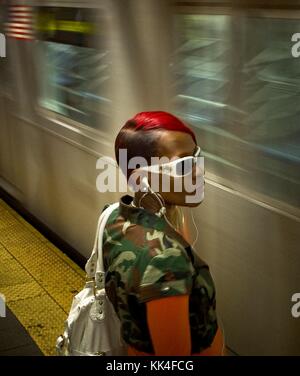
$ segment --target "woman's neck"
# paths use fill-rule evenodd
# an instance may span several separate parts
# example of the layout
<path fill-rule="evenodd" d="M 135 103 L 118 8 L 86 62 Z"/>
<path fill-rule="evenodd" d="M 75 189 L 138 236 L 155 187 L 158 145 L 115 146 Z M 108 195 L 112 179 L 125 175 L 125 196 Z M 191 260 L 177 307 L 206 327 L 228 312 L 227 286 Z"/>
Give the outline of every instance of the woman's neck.
<path fill-rule="evenodd" d="M 166 215 L 169 220 L 175 219 L 176 215 L 176 206 L 171 204 L 165 203 L 166 202 L 161 203 L 158 197 L 156 197 L 153 193 L 149 192 L 149 193 L 145 195 L 145 193 L 141 192 L 136 192 L 133 200 L 133 204 L 138 207 L 141 207 L 153 213 L 158 213 L 162 206 L 162 204 L 165 206 L 166 210 Z"/>

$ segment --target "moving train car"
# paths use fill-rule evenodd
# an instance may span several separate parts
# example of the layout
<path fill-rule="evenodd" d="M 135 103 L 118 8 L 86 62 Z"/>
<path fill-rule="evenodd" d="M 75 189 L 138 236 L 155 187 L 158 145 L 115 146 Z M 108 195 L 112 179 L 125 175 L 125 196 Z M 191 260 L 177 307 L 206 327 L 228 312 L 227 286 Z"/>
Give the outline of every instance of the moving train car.
<path fill-rule="evenodd" d="M 105 203 L 118 201 L 120 193 L 97 191 L 96 180 L 99 172 L 96 168 L 97 159 L 102 156 L 113 157 L 114 138 L 125 121 L 140 111 L 161 109 L 174 113 L 191 125 L 204 152 L 206 173 L 206 198 L 201 206 L 193 210 L 199 233 L 196 249 L 209 264 L 217 286 L 218 311 L 225 330 L 226 346 L 238 355 L 300 355 L 300 319 L 292 316 L 292 296 L 300 291 L 300 125 L 299 120 L 300 98 L 300 59 L 292 56 L 292 36 L 300 30 L 300 1 L 283 0 L 215 1 L 119 0 L 55 0 L 10 1 L 0 0 L 0 33 L 5 36 L 5 56 L 0 59 L 0 187 L 36 218 L 87 259 L 91 251 L 97 218 Z"/>

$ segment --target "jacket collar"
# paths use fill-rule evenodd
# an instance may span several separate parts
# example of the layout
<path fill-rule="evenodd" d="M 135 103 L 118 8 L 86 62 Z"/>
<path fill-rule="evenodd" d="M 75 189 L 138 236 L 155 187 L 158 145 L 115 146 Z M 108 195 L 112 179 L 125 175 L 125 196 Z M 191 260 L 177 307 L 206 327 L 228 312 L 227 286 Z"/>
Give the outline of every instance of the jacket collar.
<path fill-rule="evenodd" d="M 133 223 L 143 226 L 145 228 L 152 228 L 157 230 L 162 231 L 167 235 L 175 239 L 181 243 L 187 250 L 193 261 L 193 257 L 191 253 L 191 247 L 187 241 L 183 237 L 183 236 L 167 223 L 167 222 L 163 217 L 159 217 L 155 214 L 143 208 L 132 206 L 133 197 L 126 195 L 120 199 L 119 213 L 126 221 L 128 220 Z"/>
<path fill-rule="evenodd" d="M 167 225 L 167 223 L 164 218 L 160 218 L 155 214 L 143 208 L 132 206 L 133 197 L 128 195 L 124 195 L 120 200 L 119 213 L 126 220 L 128 220 L 133 223 L 139 224 L 145 227 L 153 228 L 161 231 L 165 229 Z"/>

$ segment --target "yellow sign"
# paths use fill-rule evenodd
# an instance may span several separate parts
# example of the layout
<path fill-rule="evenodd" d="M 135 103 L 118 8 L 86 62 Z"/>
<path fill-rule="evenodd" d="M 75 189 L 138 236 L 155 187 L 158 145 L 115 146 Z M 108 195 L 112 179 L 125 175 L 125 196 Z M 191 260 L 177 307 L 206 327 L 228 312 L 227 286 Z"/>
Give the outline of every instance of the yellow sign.
<path fill-rule="evenodd" d="M 37 25 L 37 29 L 40 31 L 59 31 L 79 33 L 86 34 L 91 34 L 94 30 L 94 28 L 92 24 L 88 22 L 82 21 L 72 21 L 56 20 L 50 16 L 49 18 L 49 15 L 42 15 L 38 20 Z"/>

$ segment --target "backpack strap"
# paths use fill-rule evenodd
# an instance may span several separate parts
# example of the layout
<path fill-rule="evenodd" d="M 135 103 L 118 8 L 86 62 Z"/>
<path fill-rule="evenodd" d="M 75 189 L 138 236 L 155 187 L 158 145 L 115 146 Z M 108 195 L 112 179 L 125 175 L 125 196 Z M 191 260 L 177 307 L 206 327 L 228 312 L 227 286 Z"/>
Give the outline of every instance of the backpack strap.
<path fill-rule="evenodd" d="M 107 221 L 112 212 L 119 206 L 119 202 L 116 202 L 105 209 L 101 214 L 98 222 L 94 244 L 93 248 L 92 253 L 85 266 L 85 268 L 87 275 L 87 279 L 94 279 L 95 277 L 97 288 L 104 288 L 104 279 L 103 277 L 105 273 L 104 271 L 102 246 L 103 240 L 103 235 Z"/>

